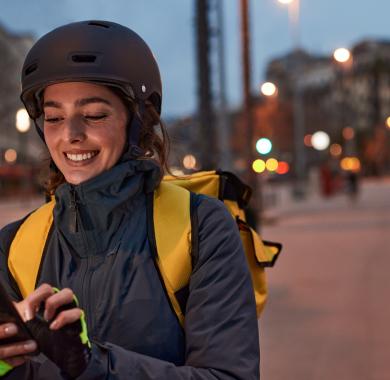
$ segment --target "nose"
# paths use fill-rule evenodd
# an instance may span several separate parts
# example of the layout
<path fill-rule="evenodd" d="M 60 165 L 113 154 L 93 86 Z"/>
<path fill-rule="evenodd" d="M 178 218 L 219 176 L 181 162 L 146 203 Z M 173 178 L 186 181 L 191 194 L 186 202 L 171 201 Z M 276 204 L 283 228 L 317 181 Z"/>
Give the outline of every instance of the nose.
<path fill-rule="evenodd" d="M 83 142 L 86 138 L 86 128 L 82 121 L 79 117 L 71 117 L 73 118 L 69 118 L 66 124 L 66 133 L 65 131 L 66 138 L 65 136 L 66 141 L 72 144 L 80 142 Z"/>

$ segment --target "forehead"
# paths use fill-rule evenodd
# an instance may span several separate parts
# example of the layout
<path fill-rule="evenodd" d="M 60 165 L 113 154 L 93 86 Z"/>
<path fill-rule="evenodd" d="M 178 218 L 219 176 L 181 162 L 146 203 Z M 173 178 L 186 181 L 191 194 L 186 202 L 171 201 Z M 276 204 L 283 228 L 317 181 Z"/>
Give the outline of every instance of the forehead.
<path fill-rule="evenodd" d="M 66 82 L 62 83 L 58 83 L 50 85 L 46 87 L 43 93 L 43 97 L 44 101 L 52 100 L 61 103 L 72 102 L 72 103 L 83 98 L 98 97 L 108 100 L 112 105 L 120 104 L 121 100 L 115 93 L 105 86 L 87 82 Z"/>

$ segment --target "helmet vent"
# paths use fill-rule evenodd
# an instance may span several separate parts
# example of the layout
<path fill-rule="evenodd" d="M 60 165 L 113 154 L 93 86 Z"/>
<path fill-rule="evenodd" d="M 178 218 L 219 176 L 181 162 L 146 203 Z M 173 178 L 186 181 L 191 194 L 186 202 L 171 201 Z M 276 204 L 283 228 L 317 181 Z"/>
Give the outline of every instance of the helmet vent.
<path fill-rule="evenodd" d="M 32 73 L 37 70 L 38 66 L 38 64 L 36 63 L 34 63 L 30 65 L 25 69 L 24 73 L 26 77 L 27 76 L 31 74 Z"/>
<path fill-rule="evenodd" d="M 110 28 L 110 25 L 99 22 L 97 22 L 91 21 L 93 22 L 89 22 L 88 25 L 96 26 L 106 28 L 108 28 L 106 29 Z"/>
<path fill-rule="evenodd" d="M 76 55 L 72 55 L 72 61 L 78 63 L 93 63 L 96 61 L 97 57 L 94 55 L 82 55 L 78 54 Z"/>

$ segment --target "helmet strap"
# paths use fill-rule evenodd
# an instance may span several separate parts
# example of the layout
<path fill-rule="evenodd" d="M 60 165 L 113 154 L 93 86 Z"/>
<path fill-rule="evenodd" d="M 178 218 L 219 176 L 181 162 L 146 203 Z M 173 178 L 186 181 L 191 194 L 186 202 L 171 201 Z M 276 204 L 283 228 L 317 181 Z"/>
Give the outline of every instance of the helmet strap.
<path fill-rule="evenodd" d="M 140 140 L 140 133 L 143 125 L 143 121 L 145 112 L 145 104 L 143 101 L 139 101 L 138 106 L 138 112 L 134 114 L 130 123 L 128 133 L 128 140 L 125 147 L 125 151 L 122 157 L 122 161 L 130 159 L 137 159 L 145 154 L 144 150 L 139 146 Z"/>

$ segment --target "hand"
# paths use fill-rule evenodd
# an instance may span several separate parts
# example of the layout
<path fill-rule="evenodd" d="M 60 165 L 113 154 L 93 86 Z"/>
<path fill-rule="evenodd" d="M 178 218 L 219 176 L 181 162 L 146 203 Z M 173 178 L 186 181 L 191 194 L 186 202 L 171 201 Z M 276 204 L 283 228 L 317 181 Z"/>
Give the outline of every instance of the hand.
<path fill-rule="evenodd" d="M 28 340 L 15 343 L 8 343 L 2 344 L 1 340 L 10 338 L 16 335 L 18 331 L 17 325 L 13 323 L 9 323 L 0 325 L 0 376 L 3 376 L 13 368 L 24 364 L 31 354 L 36 354 L 38 348 L 37 343 L 33 340 Z M 47 286 L 39 288 L 24 300 L 13 304 L 19 313 L 23 321 L 26 321 L 32 318 L 34 311 L 44 299 L 45 300 L 49 295 L 54 293 L 51 287 Z"/>
<path fill-rule="evenodd" d="M 78 302 L 72 291 L 69 289 L 58 290 L 52 287 L 54 293 L 45 299 L 45 306 L 39 309 L 35 309 L 36 313 L 34 318 L 25 323 L 38 343 L 40 350 L 64 372 L 69 376 L 73 378 L 79 376 L 84 370 L 88 364 L 90 357 L 90 344 L 87 334 L 83 311 L 78 306 Z"/>
<path fill-rule="evenodd" d="M 25 363 L 28 359 L 27 355 L 31 354 L 37 350 L 37 346 L 36 342 L 32 340 L 15 343 L 4 345 L 1 344 L 1 339 L 9 338 L 17 334 L 17 325 L 10 323 L 0 325 L 0 377 L 4 375 L 8 372 L 13 368 L 21 365 Z"/>

